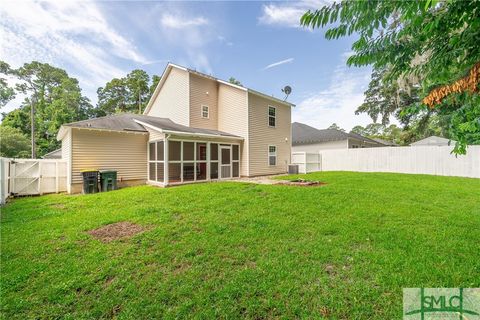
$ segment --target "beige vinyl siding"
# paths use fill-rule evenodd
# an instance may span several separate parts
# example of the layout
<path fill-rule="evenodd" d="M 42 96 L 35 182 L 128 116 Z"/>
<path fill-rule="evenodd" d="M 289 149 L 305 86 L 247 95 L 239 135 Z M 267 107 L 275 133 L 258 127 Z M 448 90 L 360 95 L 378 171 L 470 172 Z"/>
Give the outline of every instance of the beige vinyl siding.
<path fill-rule="evenodd" d="M 287 171 L 287 166 L 290 162 L 291 152 L 291 106 L 283 105 L 249 92 L 248 95 L 249 125 L 249 172 L 250 176 L 284 173 Z M 269 166 L 268 159 L 268 147 L 274 144 L 277 148 L 277 160 L 275 166 Z M 269 127 L 268 120 L 268 106 L 276 107 L 276 128 Z"/>
<path fill-rule="evenodd" d="M 240 167 L 240 176 L 249 176 L 248 167 L 249 158 L 248 141 L 248 117 L 247 96 L 247 92 L 241 89 L 219 83 L 218 92 L 218 130 L 230 133 L 245 138 L 240 148 L 241 160 Z"/>
<path fill-rule="evenodd" d="M 108 169 L 117 170 L 117 176 L 119 181 L 130 180 L 146 180 L 147 176 L 147 134 L 118 132 L 78 129 L 72 128 L 72 183 L 82 183 L 81 170 L 88 169 Z"/>
<path fill-rule="evenodd" d="M 149 133 L 149 139 L 147 140 L 152 141 L 164 139 L 164 134 L 156 130 L 152 129 L 151 129 L 147 127 L 146 129 Z"/>
<path fill-rule="evenodd" d="M 70 128 L 66 128 L 66 133 L 63 138 L 61 142 L 62 144 L 61 150 L 62 156 L 62 160 L 66 160 L 67 162 L 67 192 L 69 193 L 71 192 L 70 188 L 72 175 L 71 174 L 71 164 L 72 158 L 71 160 L 72 140 L 71 130 Z"/>
<path fill-rule="evenodd" d="M 189 75 L 187 71 L 176 68 L 171 68 L 169 74 L 165 75 L 166 79 L 160 91 L 154 100 L 152 106 L 147 115 L 168 118 L 179 124 L 189 126 Z"/>
<path fill-rule="evenodd" d="M 308 144 L 292 146 L 292 152 L 300 152 L 317 153 L 322 150 L 340 149 L 344 149 L 348 148 L 348 142 L 346 138 L 345 140 L 331 141 L 324 142 L 320 143 Z"/>
<path fill-rule="evenodd" d="M 216 81 L 193 74 L 190 74 L 190 83 L 189 87 L 190 91 L 190 127 L 217 130 L 218 128 L 217 122 L 218 120 L 217 104 L 218 94 L 218 84 Z M 202 105 L 208 106 L 209 112 L 209 118 L 202 118 Z"/>

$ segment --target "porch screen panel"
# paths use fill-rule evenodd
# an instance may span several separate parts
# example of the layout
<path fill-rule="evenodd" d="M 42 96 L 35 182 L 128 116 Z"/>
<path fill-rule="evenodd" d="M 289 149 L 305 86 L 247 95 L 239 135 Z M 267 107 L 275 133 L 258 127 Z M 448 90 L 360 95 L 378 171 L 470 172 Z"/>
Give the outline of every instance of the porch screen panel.
<path fill-rule="evenodd" d="M 184 182 L 189 181 L 194 181 L 195 178 L 194 173 L 194 163 L 192 162 L 187 162 L 183 163 L 183 180 Z"/>
<path fill-rule="evenodd" d="M 157 144 L 157 156 L 156 160 L 159 161 L 164 161 L 164 141 L 158 141 Z"/>
<path fill-rule="evenodd" d="M 210 160 L 218 161 L 218 144 L 214 143 L 213 142 L 210 146 Z"/>
<path fill-rule="evenodd" d="M 172 161 L 180 161 L 181 159 L 181 142 L 179 141 L 169 141 L 168 145 L 169 147 L 169 160 Z"/>
<path fill-rule="evenodd" d="M 193 161 L 194 159 L 194 142 L 183 142 L 183 160 L 186 161 Z"/>
<path fill-rule="evenodd" d="M 218 162 L 211 162 L 210 167 L 210 178 L 213 179 L 218 179 L 219 175 L 218 168 Z"/>
<path fill-rule="evenodd" d="M 148 170 L 148 180 L 153 181 L 164 183 L 164 141 L 154 141 L 149 143 L 149 147 Z"/>
<path fill-rule="evenodd" d="M 156 180 L 156 163 L 154 162 L 150 162 L 149 165 L 149 180 L 154 181 Z"/>
<path fill-rule="evenodd" d="M 239 162 L 233 162 L 232 165 L 232 173 L 233 177 L 239 177 Z"/>

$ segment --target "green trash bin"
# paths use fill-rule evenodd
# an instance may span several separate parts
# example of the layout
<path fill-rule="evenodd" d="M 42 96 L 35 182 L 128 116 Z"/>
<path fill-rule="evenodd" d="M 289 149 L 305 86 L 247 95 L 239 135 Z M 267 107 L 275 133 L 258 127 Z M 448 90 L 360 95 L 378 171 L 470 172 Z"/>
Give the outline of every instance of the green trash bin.
<path fill-rule="evenodd" d="M 82 173 L 83 181 L 83 193 L 86 194 L 96 193 L 99 192 L 98 185 L 98 176 L 99 172 L 96 170 L 84 170 L 80 173 Z"/>
<path fill-rule="evenodd" d="M 107 191 L 116 190 L 117 188 L 117 171 L 111 170 L 104 170 L 100 171 L 100 179 L 101 191 L 103 192 Z"/>

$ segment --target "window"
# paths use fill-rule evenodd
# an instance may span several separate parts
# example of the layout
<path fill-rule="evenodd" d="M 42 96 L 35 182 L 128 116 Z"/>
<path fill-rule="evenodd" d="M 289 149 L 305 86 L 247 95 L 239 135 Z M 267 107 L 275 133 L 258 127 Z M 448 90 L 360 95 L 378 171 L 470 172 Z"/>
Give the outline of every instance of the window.
<path fill-rule="evenodd" d="M 268 123 L 269 127 L 276 127 L 276 108 L 271 106 L 269 106 L 268 109 Z"/>
<path fill-rule="evenodd" d="M 277 147 L 272 145 L 268 147 L 268 155 L 269 165 L 271 166 L 275 166 L 277 162 Z"/>
<path fill-rule="evenodd" d="M 359 146 L 357 145 L 352 145 L 352 148 L 359 148 Z"/>
<path fill-rule="evenodd" d="M 149 175 L 148 179 L 151 181 L 155 181 L 163 183 L 164 181 L 164 141 L 155 141 L 153 142 L 149 142 L 149 171 Z"/>
<path fill-rule="evenodd" d="M 208 120 L 209 116 L 209 107 L 204 105 L 202 105 L 201 108 L 201 112 L 202 118 L 207 118 Z"/>

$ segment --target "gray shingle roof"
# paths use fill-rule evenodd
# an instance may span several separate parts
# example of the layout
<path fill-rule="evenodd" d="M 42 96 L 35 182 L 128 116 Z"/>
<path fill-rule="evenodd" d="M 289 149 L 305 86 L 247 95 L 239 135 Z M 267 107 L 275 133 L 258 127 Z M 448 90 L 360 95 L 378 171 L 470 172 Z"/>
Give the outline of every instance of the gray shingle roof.
<path fill-rule="evenodd" d="M 373 140 L 355 133 L 347 133 L 339 130 L 333 129 L 317 129 L 302 123 L 294 122 L 292 125 L 292 145 L 297 145 L 318 143 L 332 141 L 345 140 L 351 138 L 365 141 L 378 144 Z"/>
<path fill-rule="evenodd" d="M 205 134 L 232 137 L 240 137 L 221 131 L 189 127 L 178 124 L 167 118 L 163 118 L 144 115 L 133 114 L 129 113 L 124 113 L 91 119 L 65 124 L 63 125 L 68 127 L 83 128 L 99 129 L 119 131 L 132 131 L 147 132 L 144 126 L 137 122 L 138 121 L 148 124 L 159 129 L 175 132 L 182 132 L 196 134 Z"/>

